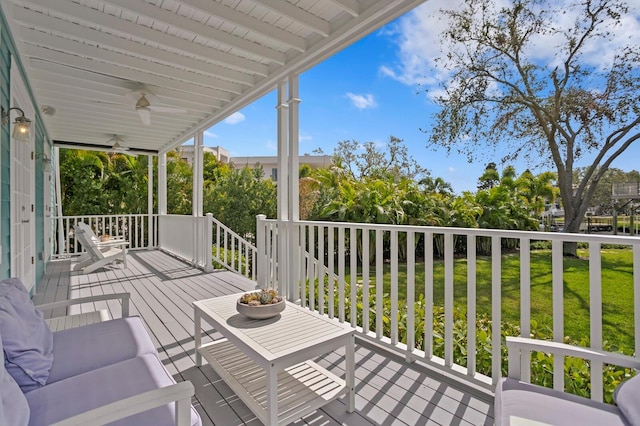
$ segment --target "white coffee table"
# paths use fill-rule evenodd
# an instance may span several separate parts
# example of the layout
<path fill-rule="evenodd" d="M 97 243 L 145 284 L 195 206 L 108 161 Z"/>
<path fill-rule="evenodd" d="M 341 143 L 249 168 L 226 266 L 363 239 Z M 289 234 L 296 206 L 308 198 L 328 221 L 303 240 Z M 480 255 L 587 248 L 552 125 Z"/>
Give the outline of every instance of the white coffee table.
<path fill-rule="evenodd" d="M 348 325 L 288 302 L 285 310 L 278 317 L 262 320 L 251 320 L 236 313 L 236 302 L 242 294 L 236 294 L 194 302 L 196 365 L 202 365 L 202 356 L 255 414 L 266 425 L 281 425 L 291 423 L 342 395 L 347 394 L 347 410 L 353 413 L 355 402 L 354 376 L 355 356 L 355 330 Z M 336 350 L 345 346 L 345 379 L 340 378 L 312 361 L 314 357 Z M 202 345 L 201 334 L 202 320 L 206 321 L 226 338 Z"/>

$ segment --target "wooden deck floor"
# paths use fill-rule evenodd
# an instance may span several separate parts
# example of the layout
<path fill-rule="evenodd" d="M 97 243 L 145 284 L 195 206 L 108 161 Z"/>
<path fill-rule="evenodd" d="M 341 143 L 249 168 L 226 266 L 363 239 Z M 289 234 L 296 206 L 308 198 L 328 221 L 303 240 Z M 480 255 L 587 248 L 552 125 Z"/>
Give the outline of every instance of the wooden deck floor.
<path fill-rule="evenodd" d="M 205 273 L 159 251 L 136 251 L 128 256 L 128 268 L 124 269 L 120 266 L 108 267 L 84 276 L 70 270 L 73 264 L 68 260 L 53 261 L 39 284 L 34 299 L 35 304 L 89 295 L 125 292 L 131 292 L 131 315 L 141 315 L 149 330 L 162 361 L 177 381 L 190 380 L 197 390 L 192 402 L 201 415 L 204 425 L 257 425 L 262 424 L 208 365 L 198 368 L 194 366 L 193 314 L 192 301 L 254 289 L 255 283 L 230 272 L 222 271 Z M 418 363 L 406 364 L 401 359 L 365 343 L 358 343 L 356 350 L 356 412 L 349 414 L 343 401 L 336 400 L 293 424 L 300 425 L 423 425 L 431 424 L 452 425 L 493 425 L 493 409 L 490 397 L 470 393 L 464 385 L 433 373 Z M 334 351 L 315 361 L 339 376 L 344 372 L 342 357 Z M 108 308 L 114 317 L 120 317 L 120 306 L 118 302 L 110 303 L 102 302 L 92 306 L 81 306 L 69 313 Z M 209 340 L 221 337 L 215 330 L 208 328 Z"/>

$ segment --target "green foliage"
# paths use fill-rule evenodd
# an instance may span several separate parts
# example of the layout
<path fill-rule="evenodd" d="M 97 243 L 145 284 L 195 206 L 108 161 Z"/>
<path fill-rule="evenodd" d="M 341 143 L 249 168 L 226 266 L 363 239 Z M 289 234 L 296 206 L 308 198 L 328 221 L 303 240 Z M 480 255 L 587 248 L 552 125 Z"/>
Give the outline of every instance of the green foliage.
<path fill-rule="evenodd" d="M 244 238 L 252 242 L 255 238 L 256 232 L 256 216 L 263 213 L 268 217 L 275 217 L 277 196 L 275 183 L 270 179 L 264 179 L 262 167 L 258 166 L 254 168 L 246 167 L 240 170 L 236 170 L 229 166 L 219 167 L 219 172 L 215 184 L 209 182 L 204 188 L 204 210 L 211 213 L 220 221 Z"/>
<path fill-rule="evenodd" d="M 146 156 L 136 157 L 118 153 L 110 153 L 65 149 L 60 149 L 60 155 L 61 191 L 64 214 L 71 215 L 143 213 L 147 211 L 147 167 Z"/>

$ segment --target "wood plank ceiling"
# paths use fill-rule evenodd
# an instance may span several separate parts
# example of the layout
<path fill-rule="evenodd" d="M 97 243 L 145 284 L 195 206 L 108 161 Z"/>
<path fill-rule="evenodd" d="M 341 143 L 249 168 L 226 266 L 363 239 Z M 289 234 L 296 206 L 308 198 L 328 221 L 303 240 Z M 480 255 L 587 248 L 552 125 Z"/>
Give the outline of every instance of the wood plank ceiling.
<path fill-rule="evenodd" d="M 2 7 L 40 111 L 56 112 L 43 115 L 49 137 L 58 143 L 69 142 L 110 149 L 115 134 L 121 139 L 120 145 L 141 152 L 161 152 L 176 147 L 192 137 L 194 132 L 208 128 L 275 88 L 277 83 L 291 73 L 300 73 L 420 4 L 425 0 L 38 0 L 21 1 L 0 0 Z"/>

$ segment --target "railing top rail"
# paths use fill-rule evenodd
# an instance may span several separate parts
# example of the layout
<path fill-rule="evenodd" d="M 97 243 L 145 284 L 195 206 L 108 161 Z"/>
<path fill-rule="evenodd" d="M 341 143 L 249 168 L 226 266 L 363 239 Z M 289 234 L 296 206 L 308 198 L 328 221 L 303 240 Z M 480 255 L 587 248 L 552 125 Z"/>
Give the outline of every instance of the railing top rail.
<path fill-rule="evenodd" d="M 565 242 L 595 242 L 603 244 L 614 244 L 633 245 L 640 244 L 640 237 L 634 236 L 580 234 L 576 233 L 545 232 L 535 231 L 507 230 L 483 228 L 441 227 L 431 226 L 379 224 L 348 222 L 311 221 L 290 221 L 297 225 L 354 228 L 369 230 L 388 230 L 392 229 L 401 232 L 432 232 L 438 234 L 471 235 L 475 236 L 490 237 L 498 235 L 504 238 L 513 238 L 517 239 L 526 238 L 532 240 L 539 240 L 548 241 L 559 240 Z M 264 219 L 264 222 L 278 223 L 278 219 Z"/>
<path fill-rule="evenodd" d="M 232 235 L 232 236 L 244 241 L 246 241 L 246 239 L 238 234 L 232 230 L 227 226 L 218 220 L 214 217 L 212 217 L 212 221 L 216 224 L 222 228 L 226 229 L 228 234 Z M 250 247 L 255 250 L 256 248 L 251 244 L 249 244 Z"/>
<path fill-rule="evenodd" d="M 82 219 L 91 218 L 114 217 L 128 217 L 135 216 L 146 217 L 150 215 L 147 213 L 123 213 L 121 214 L 101 214 L 81 215 L 77 215 L 69 216 L 71 215 L 56 216 L 52 216 L 53 219 Z M 152 216 L 158 216 L 158 214 L 152 214 Z"/>

